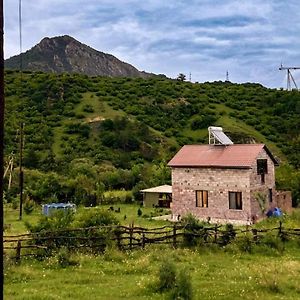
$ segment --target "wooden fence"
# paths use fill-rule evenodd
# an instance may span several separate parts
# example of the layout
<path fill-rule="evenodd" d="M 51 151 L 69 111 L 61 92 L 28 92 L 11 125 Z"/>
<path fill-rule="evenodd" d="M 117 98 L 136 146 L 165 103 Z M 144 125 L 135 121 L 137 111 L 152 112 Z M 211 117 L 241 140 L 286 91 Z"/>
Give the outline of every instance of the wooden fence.
<path fill-rule="evenodd" d="M 249 227 L 243 230 L 219 225 L 195 228 L 178 224 L 164 226 L 159 228 L 146 228 L 133 226 L 102 226 L 60 230 L 48 232 L 31 233 L 18 235 L 8 235 L 4 236 L 4 247 L 5 253 L 20 262 L 21 256 L 27 256 L 48 255 L 55 249 L 65 246 L 71 249 L 76 249 L 83 248 L 86 250 L 96 252 L 103 252 L 107 245 L 114 245 L 121 250 L 132 250 L 138 248 L 145 248 L 146 245 L 153 244 L 168 244 L 174 248 L 184 245 L 188 246 L 200 241 L 203 243 L 214 243 L 222 245 L 230 243 L 233 240 L 248 236 L 255 244 L 267 233 L 271 233 L 281 238 L 283 241 L 295 238 L 300 239 L 300 229 L 284 228 L 281 221 L 278 227 L 267 229 L 257 229 Z"/>

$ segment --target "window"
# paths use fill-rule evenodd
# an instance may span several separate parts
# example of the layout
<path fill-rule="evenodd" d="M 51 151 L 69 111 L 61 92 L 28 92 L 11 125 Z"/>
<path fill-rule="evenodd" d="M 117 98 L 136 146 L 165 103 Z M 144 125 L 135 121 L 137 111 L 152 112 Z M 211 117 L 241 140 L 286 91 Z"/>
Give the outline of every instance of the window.
<path fill-rule="evenodd" d="M 260 175 L 261 175 L 261 183 L 264 184 L 265 182 L 265 174 L 269 173 L 268 172 L 267 163 L 267 159 L 258 159 L 257 162 L 257 174 Z"/>
<path fill-rule="evenodd" d="M 272 202 L 273 200 L 273 196 L 272 189 L 269 189 L 269 202 Z"/>
<path fill-rule="evenodd" d="M 202 190 L 197 190 L 196 193 L 196 207 L 208 207 L 208 191 Z"/>
<path fill-rule="evenodd" d="M 242 192 L 229 192 L 229 209 L 235 209 L 242 210 Z"/>
<path fill-rule="evenodd" d="M 258 175 L 267 174 L 268 172 L 267 163 L 267 159 L 257 159 L 257 173 Z"/>

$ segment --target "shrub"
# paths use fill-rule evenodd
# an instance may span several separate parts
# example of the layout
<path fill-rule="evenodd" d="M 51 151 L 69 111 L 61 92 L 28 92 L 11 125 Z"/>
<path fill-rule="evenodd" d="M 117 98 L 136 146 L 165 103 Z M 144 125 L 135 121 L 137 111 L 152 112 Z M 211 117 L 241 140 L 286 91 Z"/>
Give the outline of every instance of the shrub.
<path fill-rule="evenodd" d="M 94 112 L 94 108 L 90 105 L 89 104 L 85 104 L 83 107 L 83 111 L 85 112 L 92 113 Z"/>
<path fill-rule="evenodd" d="M 187 246 L 195 246 L 199 243 L 203 243 L 203 242 L 207 241 L 208 235 L 208 231 L 204 229 L 204 227 L 199 220 L 194 217 L 193 215 L 189 214 L 182 219 L 182 224 L 184 227 L 184 245 Z"/>
<path fill-rule="evenodd" d="M 252 253 L 253 249 L 253 242 L 252 238 L 248 235 L 246 235 L 238 240 L 237 239 L 237 244 L 240 251 L 243 252 Z"/>
<path fill-rule="evenodd" d="M 83 228 L 88 227 L 106 225 L 115 225 L 119 224 L 119 222 L 116 217 L 112 214 L 112 212 L 104 210 L 105 209 L 92 209 L 94 210 L 89 210 L 82 215 L 79 220 L 78 226 Z"/>
<path fill-rule="evenodd" d="M 32 213 L 34 209 L 35 204 L 33 200 L 29 199 L 25 201 L 23 208 L 25 213 L 28 215 Z"/>
<path fill-rule="evenodd" d="M 50 217 L 44 216 L 42 216 L 35 225 L 31 225 L 30 223 L 25 223 L 25 225 L 30 232 L 34 232 L 35 233 L 43 231 L 54 231 L 60 229 L 65 229 L 69 227 L 74 219 L 74 212 L 70 210 L 64 211 L 59 210 L 49 216 Z"/>
<path fill-rule="evenodd" d="M 264 245 L 268 247 L 276 250 L 280 253 L 283 253 L 284 249 L 284 245 L 283 242 L 280 237 L 275 236 L 270 234 L 266 234 L 260 241 L 260 245 Z"/>
<path fill-rule="evenodd" d="M 144 214 L 143 213 L 142 210 L 140 209 L 142 208 L 138 208 L 137 214 L 139 218 L 140 217 Z"/>
<path fill-rule="evenodd" d="M 232 224 L 226 224 L 225 229 L 226 230 L 222 233 L 221 240 L 222 245 L 224 246 L 228 244 L 233 240 L 234 240 L 235 236 L 236 236 L 236 232 Z"/>
<path fill-rule="evenodd" d="M 63 268 L 67 268 L 65 267 L 70 266 L 78 265 L 78 262 L 73 259 L 72 258 L 70 251 L 65 247 L 61 247 L 57 254 L 57 261 L 59 266 Z"/>
<path fill-rule="evenodd" d="M 191 278 L 189 273 L 185 270 L 181 270 L 178 275 L 176 279 L 176 284 L 173 290 L 172 290 L 170 299 L 182 300 L 190 300 L 193 298 L 192 295 L 192 291 Z"/>
<path fill-rule="evenodd" d="M 11 201 L 12 209 L 16 210 L 17 208 L 18 210 L 19 205 L 20 201 L 19 203 L 19 198 L 15 197 L 14 199 L 13 197 Z"/>
<path fill-rule="evenodd" d="M 165 259 L 160 267 L 159 272 L 158 290 L 160 291 L 160 292 L 173 289 L 175 287 L 176 277 L 176 268 L 174 263 L 168 259 L 166 259 L 166 261 Z"/>
<path fill-rule="evenodd" d="M 65 211 L 60 211 L 62 210 L 54 212 L 50 217 L 42 216 L 34 226 L 26 222 L 25 221 L 25 225 L 30 232 L 35 233 L 39 233 L 32 242 L 33 244 L 38 245 L 47 246 L 46 250 L 41 249 L 37 253 L 37 259 L 43 259 L 44 257 L 52 255 L 56 249 L 65 246 L 75 245 L 76 241 L 68 238 L 50 239 L 44 239 L 47 237 L 56 236 L 56 231 L 62 229 L 66 229 L 70 227 L 72 222 L 74 219 L 74 214 L 71 210 Z M 76 234 L 73 232 L 66 232 L 63 236 L 73 236 Z"/>

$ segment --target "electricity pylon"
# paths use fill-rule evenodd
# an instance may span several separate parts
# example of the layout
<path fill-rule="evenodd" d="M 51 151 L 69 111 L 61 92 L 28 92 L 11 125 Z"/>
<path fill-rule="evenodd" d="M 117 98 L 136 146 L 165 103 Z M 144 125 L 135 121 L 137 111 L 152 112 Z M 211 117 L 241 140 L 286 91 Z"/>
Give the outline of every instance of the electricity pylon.
<path fill-rule="evenodd" d="M 292 82 L 297 90 L 298 90 L 298 88 L 294 78 L 291 72 L 291 70 L 296 70 L 300 69 L 300 67 L 284 67 L 281 63 L 281 67 L 280 65 L 279 70 L 286 70 L 287 72 L 287 90 L 290 91 L 292 90 Z"/>

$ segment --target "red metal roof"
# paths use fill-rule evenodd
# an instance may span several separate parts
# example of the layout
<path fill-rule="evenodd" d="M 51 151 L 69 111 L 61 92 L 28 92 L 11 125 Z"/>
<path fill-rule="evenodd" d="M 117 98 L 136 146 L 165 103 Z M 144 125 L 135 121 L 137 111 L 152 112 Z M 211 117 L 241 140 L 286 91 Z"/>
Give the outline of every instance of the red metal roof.
<path fill-rule="evenodd" d="M 168 164 L 168 166 L 173 167 L 200 167 L 243 168 L 250 168 L 256 160 L 260 152 L 265 149 L 268 154 L 275 164 L 278 163 L 264 144 L 234 144 L 225 146 L 223 145 L 186 145 L 182 147 L 179 151 L 171 160 Z"/>

